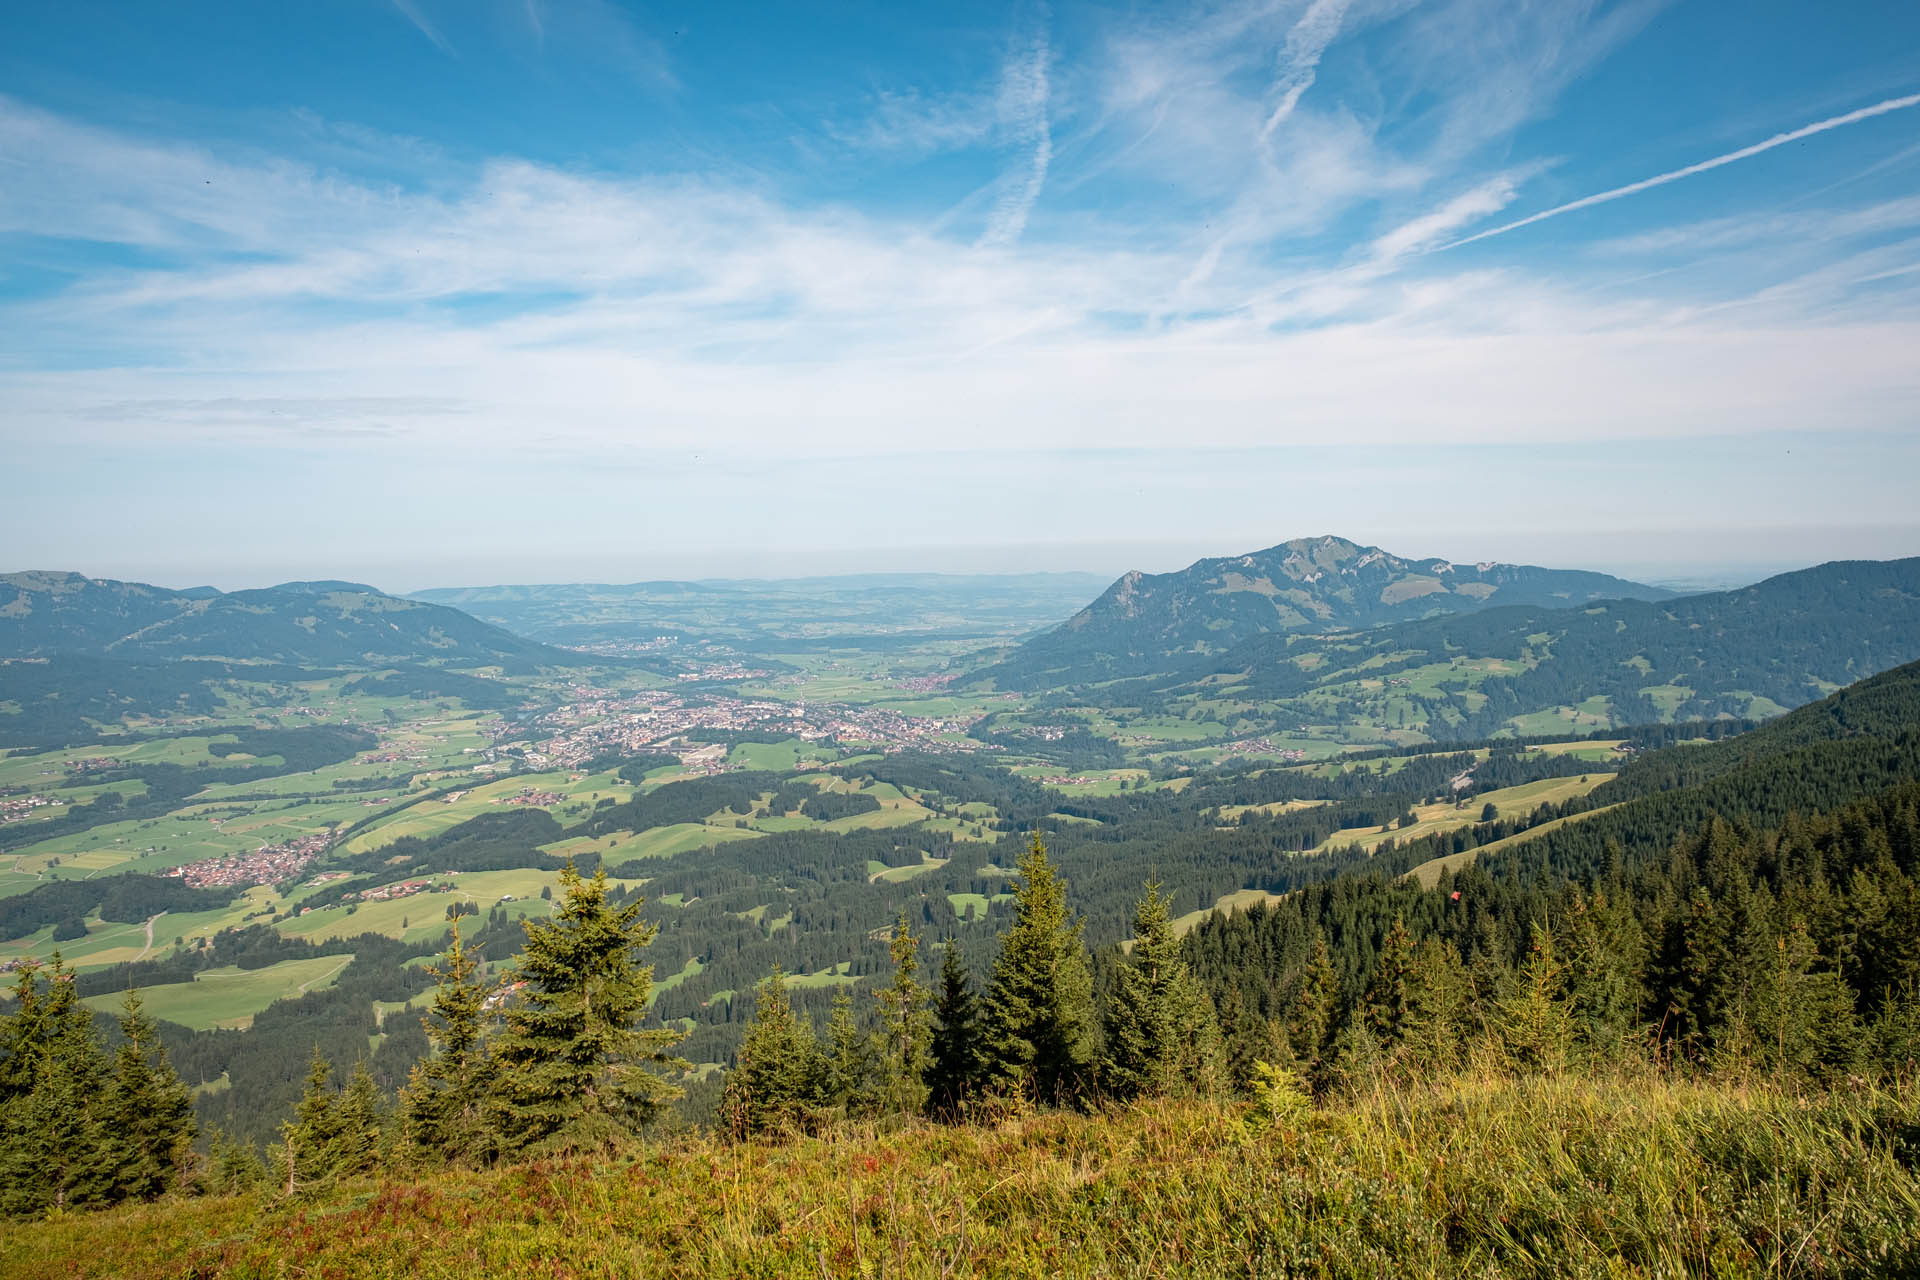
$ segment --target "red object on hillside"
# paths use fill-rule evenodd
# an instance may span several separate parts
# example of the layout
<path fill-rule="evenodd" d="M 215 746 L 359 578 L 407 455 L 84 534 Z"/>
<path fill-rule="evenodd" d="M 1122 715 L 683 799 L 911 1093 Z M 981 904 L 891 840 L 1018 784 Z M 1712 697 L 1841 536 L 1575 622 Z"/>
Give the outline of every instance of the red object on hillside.
<path fill-rule="evenodd" d="M 1451 892 L 1449 900 L 1457 902 L 1461 899 L 1461 892 L 1457 890 Z"/>

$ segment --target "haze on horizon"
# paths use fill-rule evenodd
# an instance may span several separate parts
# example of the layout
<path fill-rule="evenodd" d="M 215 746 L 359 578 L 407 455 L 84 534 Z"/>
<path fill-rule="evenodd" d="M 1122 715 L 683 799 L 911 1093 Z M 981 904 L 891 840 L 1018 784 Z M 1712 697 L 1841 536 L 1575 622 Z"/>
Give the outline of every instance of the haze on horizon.
<path fill-rule="evenodd" d="M 6 564 L 190 586 L 346 576 L 405 591 L 434 585 L 899 571 L 1154 570 L 1329 532 L 1406 554 L 1591 567 L 1642 579 L 1751 576 L 1826 559 L 1920 554 L 1911 491 L 1920 445 L 1920 10 L 1911 5 L 1709 4 L 1370 0 L 1159 6 L 791 7 L 744 22 L 601 0 L 366 0 L 316 8 L 88 2 L 0 13 L 0 430 L 10 483 L 0 519 Z"/>

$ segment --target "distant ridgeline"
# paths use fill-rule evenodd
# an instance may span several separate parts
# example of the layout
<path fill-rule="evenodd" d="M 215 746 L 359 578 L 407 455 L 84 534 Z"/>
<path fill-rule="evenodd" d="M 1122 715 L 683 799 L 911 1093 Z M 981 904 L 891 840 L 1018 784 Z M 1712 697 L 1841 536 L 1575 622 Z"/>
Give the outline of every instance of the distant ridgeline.
<path fill-rule="evenodd" d="M 496 666 L 510 673 L 581 663 L 581 656 L 521 638 L 447 607 L 390 596 L 356 583 L 299 581 L 264 590 L 221 593 L 209 588 L 176 591 L 65 573 L 30 572 L 0 575 L 0 746 L 75 744 L 95 740 L 99 724 L 114 725 L 129 717 L 215 716 L 223 705 L 219 689 L 237 684 L 289 684 L 368 667 L 401 668 L 354 683 L 351 691 L 420 698 L 455 697 L 476 708 L 503 708 L 518 701 L 502 684 L 442 669 L 447 665 Z"/>
<path fill-rule="evenodd" d="M 1337 723 L 1343 710 L 1379 705 L 1396 676 L 1412 688 L 1394 695 L 1420 708 L 1426 719 L 1416 727 L 1437 739 L 1486 737 L 1520 716 L 1554 707 L 1584 707 L 1602 723 L 1625 725 L 1726 716 L 1760 718 L 1882 670 L 1920 658 L 1920 558 L 1886 562 L 1838 562 L 1776 577 L 1739 590 L 1663 600 L 1610 599 L 1564 609 L 1535 605 L 1493 608 L 1332 635 L 1270 631 L 1203 657 L 1160 648 L 1128 662 L 1133 667 L 1157 666 L 1158 673 L 1076 691 L 1076 696 L 1098 705 L 1166 708 L 1196 697 L 1244 701 L 1284 722 Z M 977 678 L 1025 686 L 1030 680 L 1053 678 L 1025 648 L 1002 666 L 987 668 Z M 1104 679 L 1124 671 L 1092 655 L 1057 674 L 1062 678 Z M 1032 643 L 1059 649 L 1071 635 L 1065 628 Z"/>
<path fill-rule="evenodd" d="M 1516 605 L 1554 608 L 1610 599 L 1666 600 L 1674 593 L 1598 573 L 1492 563 L 1456 564 L 1441 559 L 1409 560 L 1337 537 L 1300 538 L 1248 555 L 1201 560 L 1184 570 L 1160 575 L 1128 573 L 1067 622 L 1021 646 L 1009 659 L 973 677 L 1007 689 L 1032 690 L 1167 673 L 1261 636 L 1356 632 L 1413 619 Z"/>
<path fill-rule="evenodd" d="M 213 658 L 318 666 L 333 666 L 430 659 L 527 665 L 571 661 L 577 658 L 481 622 L 455 609 L 387 595 L 362 584 L 339 582 L 293 582 L 266 589 L 220 593 L 208 588 L 180 591 L 64 573 L 30 572 L 0 575 L 0 658 L 84 654 L 130 660 Z"/>

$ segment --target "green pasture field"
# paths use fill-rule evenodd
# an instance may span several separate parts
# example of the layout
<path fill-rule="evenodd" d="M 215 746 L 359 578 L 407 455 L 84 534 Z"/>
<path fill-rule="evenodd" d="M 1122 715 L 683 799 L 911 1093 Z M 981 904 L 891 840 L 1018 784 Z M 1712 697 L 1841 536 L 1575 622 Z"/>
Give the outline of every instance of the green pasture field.
<path fill-rule="evenodd" d="M 1005 892 L 989 895 L 967 892 L 965 893 L 949 893 L 945 895 L 958 920 L 963 923 L 968 923 L 967 911 L 970 906 L 978 913 L 972 918 L 976 922 L 985 923 L 990 903 L 1011 901 L 1015 895 Z"/>
<path fill-rule="evenodd" d="M 1619 748 L 1625 745 L 1625 739 L 1597 739 L 1576 741 L 1534 744 L 1527 749 L 1553 756 L 1569 756 L 1585 760 L 1619 760 Z"/>
<path fill-rule="evenodd" d="M 1494 804 L 1504 817 L 1529 813 L 1543 805 L 1560 803 L 1586 794 L 1616 776 L 1610 772 L 1597 772 L 1581 777 L 1546 779 L 1472 796 L 1462 806 L 1451 800 L 1413 808 L 1418 821 L 1408 828 L 1394 827 L 1386 832 L 1377 827 L 1349 828 L 1336 832 L 1312 852 L 1321 852 L 1338 847 L 1358 846 L 1369 853 L 1390 838 L 1398 842 L 1475 825 L 1486 803 Z"/>
<path fill-rule="evenodd" d="M 202 971 L 191 982 L 167 984 L 142 989 L 141 997 L 150 1016 L 198 1030 L 248 1027 L 254 1015 L 276 1001 L 327 987 L 352 960 L 352 956 L 336 955 L 285 961 L 259 969 L 221 968 Z M 125 998 L 119 994 L 86 997 L 84 1003 L 103 1012 L 116 1012 Z"/>
<path fill-rule="evenodd" d="M 1089 780 L 1085 783 L 1067 782 L 1043 783 L 1063 794 L 1085 796 L 1108 796 L 1120 794 L 1123 783 L 1145 782 L 1149 776 L 1147 769 L 1125 768 L 1106 770 L 1065 770 L 1059 766 L 1034 765 L 1017 767 L 1012 772 L 1038 782 L 1050 777 L 1083 777 Z"/>
<path fill-rule="evenodd" d="M 343 848 L 348 854 L 381 848 L 405 836 L 432 837 L 485 813 L 511 810 L 508 800 L 528 790 L 557 793 L 566 798 L 548 810 L 564 824 L 585 818 L 600 799 L 609 797 L 620 803 L 630 798 L 634 789 L 607 772 L 578 776 L 567 770 L 532 773 L 519 773 L 490 779 L 474 774 L 475 784 L 456 800 L 432 799 L 421 801 L 356 834 Z"/>
<path fill-rule="evenodd" d="M 836 965 L 812 974 L 787 976 L 785 980 L 787 987 L 797 989 L 814 989 L 841 986 L 851 986 L 861 981 L 860 977 L 850 974 L 851 962 L 843 961 Z"/>
<path fill-rule="evenodd" d="M 657 973 L 651 989 L 652 996 L 656 996 L 662 992 L 669 990 L 703 971 L 706 965 L 696 957 L 687 960 L 679 971 L 662 976 Z"/>
<path fill-rule="evenodd" d="M 1286 896 L 1257 889 L 1243 889 L 1223 895 L 1210 906 L 1184 913 L 1170 921 L 1176 936 L 1183 936 L 1204 922 L 1216 911 L 1230 914 L 1256 904 L 1270 904 L 1280 902 Z M 1122 944 L 1124 949 L 1131 951 L 1132 938 Z"/>
<path fill-rule="evenodd" d="M 934 858 L 922 851 L 920 863 L 894 867 L 870 858 L 867 863 L 869 882 L 902 883 L 945 866 L 951 859 Z"/>
<path fill-rule="evenodd" d="M 607 839 L 604 856 L 611 862 L 654 857 L 669 857 L 726 841 L 757 838 L 767 833 L 751 828 L 736 828 L 730 821 L 725 825 L 710 825 L 702 823 L 684 823 L 655 828 L 633 835 L 623 833 Z"/>
<path fill-rule="evenodd" d="M 1610 711 L 1609 700 L 1603 695 L 1584 700 L 1578 707 L 1563 706 L 1510 718 L 1506 723 L 1521 735 L 1532 736 L 1610 727 L 1614 722 Z"/>
<path fill-rule="evenodd" d="M 1328 802 L 1322 800 L 1303 799 L 1260 804 L 1238 805 L 1222 805 L 1218 811 L 1218 819 L 1222 824 L 1233 822 L 1248 813 L 1276 816 L 1318 806 Z"/>
<path fill-rule="evenodd" d="M 1463 852 L 1430 860 L 1415 867 L 1408 874 L 1424 888 L 1433 888 L 1444 871 L 1457 871 L 1470 864 L 1483 854 L 1497 851 L 1532 840 L 1568 824 L 1581 822 L 1617 807 L 1612 804 L 1595 809 L 1548 821 L 1530 829 Z"/>

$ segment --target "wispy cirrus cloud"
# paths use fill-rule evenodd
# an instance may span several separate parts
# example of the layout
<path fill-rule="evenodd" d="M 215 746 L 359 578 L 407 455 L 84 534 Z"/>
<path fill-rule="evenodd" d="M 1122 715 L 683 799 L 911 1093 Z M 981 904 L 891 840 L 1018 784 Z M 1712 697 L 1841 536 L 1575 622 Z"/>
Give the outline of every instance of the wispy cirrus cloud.
<path fill-rule="evenodd" d="M 1745 160 L 1797 141 L 1895 112 L 1920 106 L 1920 93 L 1886 100 L 1774 135 L 1760 142 L 1648 178 L 1580 198 L 1462 238 L 1444 247 L 1454 248 L 1506 234 L 1549 219 L 1624 198 Z"/>
<path fill-rule="evenodd" d="M 395 9 L 442 52 L 451 56 L 457 56 L 453 46 L 424 12 L 418 0 L 392 0 Z"/>
<path fill-rule="evenodd" d="M 996 201 L 980 243 L 987 246 L 1006 246 L 1019 239 L 1046 182 L 1053 151 L 1049 106 L 1049 42 L 1043 30 L 1024 51 L 1009 59 L 1003 71 L 997 103 L 998 120 L 1016 142 L 1029 150 L 1025 164 L 1007 176 L 1006 187 Z"/>

